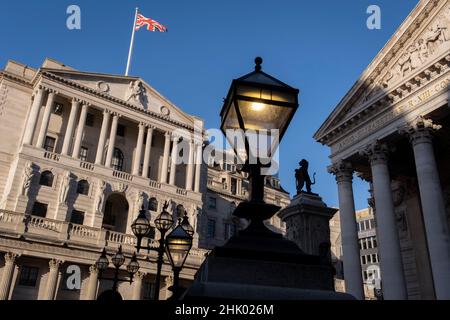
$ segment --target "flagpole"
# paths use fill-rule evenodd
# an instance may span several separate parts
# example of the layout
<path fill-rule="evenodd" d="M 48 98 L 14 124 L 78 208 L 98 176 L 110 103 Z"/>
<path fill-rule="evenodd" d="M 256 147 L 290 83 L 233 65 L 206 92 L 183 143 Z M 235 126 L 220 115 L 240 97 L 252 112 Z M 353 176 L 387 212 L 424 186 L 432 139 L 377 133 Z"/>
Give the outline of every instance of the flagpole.
<path fill-rule="evenodd" d="M 134 44 L 134 40 L 136 28 L 136 24 L 138 12 L 138 10 L 140 9 L 136 8 L 134 21 L 133 22 L 133 27 L 130 45 L 127 64 L 125 75 L 126 76 L 130 75 L 129 74 L 130 67 L 133 49 Z"/>

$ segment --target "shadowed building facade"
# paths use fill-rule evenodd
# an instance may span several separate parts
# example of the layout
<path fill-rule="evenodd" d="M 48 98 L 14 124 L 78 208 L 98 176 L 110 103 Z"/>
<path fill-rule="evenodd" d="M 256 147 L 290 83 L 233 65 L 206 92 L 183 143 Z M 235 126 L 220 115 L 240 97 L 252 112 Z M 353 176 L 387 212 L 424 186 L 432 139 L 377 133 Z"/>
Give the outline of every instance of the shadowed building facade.
<path fill-rule="evenodd" d="M 419 3 L 330 115 L 314 136 L 317 141 L 330 147 L 332 163 L 328 170 L 336 176 L 339 196 L 344 272 L 347 292 L 361 299 L 364 292 L 353 195 L 352 180 L 354 173 L 369 182 L 372 195 L 371 201 L 375 216 L 383 294 L 385 299 L 450 299 L 450 242 L 449 238 L 450 168 L 450 146 L 448 137 L 450 133 L 449 85 L 450 41 L 450 2 L 443 0 L 426 0 Z"/>

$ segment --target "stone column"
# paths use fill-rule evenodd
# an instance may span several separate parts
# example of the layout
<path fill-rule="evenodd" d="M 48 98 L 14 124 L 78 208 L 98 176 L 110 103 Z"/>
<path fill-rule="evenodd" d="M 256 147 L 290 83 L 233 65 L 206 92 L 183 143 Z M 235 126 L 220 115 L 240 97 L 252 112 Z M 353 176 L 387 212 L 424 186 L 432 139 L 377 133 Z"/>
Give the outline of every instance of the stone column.
<path fill-rule="evenodd" d="M 153 136 L 153 133 L 154 127 L 150 126 L 148 128 L 146 140 L 146 144 L 144 154 L 144 160 L 142 173 L 142 177 L 147 178 L 148 176 L 148 171 L 150 163 L 150 155 Z"/>
<path fill-rule="evenodd" d="M 142 154 L 142 150 L 144 137 L 145 129 L 145 124 L 143 123 L 139 123 L 139 129 L 137 141 L 136 150 L 133 163 L 133 169 L 132 174 L 135 175 L 139 175 L 139 170 L 141 162 Z"/>
<path fill-rule="evenodd" d="M 44 89 L 40 86 L 37 91 L 32 104 L 27 122 L 25 129 L 25 131 L 23 141 L 24 144 L 31 145 L 32 143 L 33 134 L 35 129 L 40 109 L 42 105 L 44 93 Z"/>
<path fill-rule="evenodd" d="M 189 154 L 187 167 L 186 180 L 186 190 L 192 190 L 193 183 L 194 169 L 194 150 L 195 146 L 194 141 L 191 141 L 189 145 Z"/>
<path fill-rule="evenodd" d="M 36 145 L 36 147 L 41 148 L 44 146 L 44 143 L 47 133 L 48 126 L 53 106 L 56 94 L 57 94 L 54 90 L 49 90 L 47 101 L 44 112 L 40 129 Z"/>
<path fill-rule="evenodd" d="M 87 103 L 83 103 L 83 104 L 77 128 L 76 136 L 73 149 L 72 157 L 76 159 L 79 159 L 81 146 L 85 125 L 88 109 L 89 105 Z"/>
<path fill-rule="evenodd" d="M 107 154 L 105 162 L 105 166 L 107 167 L 111 167 L 111 165 L 114 149 L 115 142 L 117 131 L 118 123 L 119 119 L 119 115 L 115 113 L 113 117 L 113 119 L 111 127 L 109 142 L 108 147 Z"/>
<path fill-rule="evenodd" d="M 350 163 L 342 161 L 327 168 L 329 172 L 335 175 L 338 187 L 339 207 L 339 211 L 341 223 L 341 231 L 342 243 L 344 274 L 346 292 L 352 295 L 359 300 L 364 300 L 364 294 L 360 256 L 355 210 L 352 182 L 353 176 L 353 170 Z"/>
<path fill-rule="evenodd" d="M 168 163 L 169 161 L 170 145 L 170 142 L 171 136 L 170 132 L 166 132 L 165 135 L 165 139 L 164 150 L 162 167 L 161 172 L 161 177 L 160 182 L 165 183 L 167 183 Z"/>
<path fill-rule="evenodd" d="M 141 272 L 138 271 L 134 276 L 133 281 L 133 287 L 132 300 L 141 300 L 142 294 L 142 283 L 144 276 L 145 278 L 145 273 Z"/>
<path fill-rule="evenodd" d="M 200 192 L 200 188 L 201 170 L 203 158 L 203 154 L 202 143 L 198 144 L 196 148 L 197 148 L 195 158 L 196 156 L 195 169 L 195 174 L 194 191 L 196 192 Z"/>
<path fill-rule="evenodd" d="M 56 288 L 58 280 L 59 271 L 59 267 L 62 263 L 62 261 L 53 259 L 49 261 L 49 270 L 50 270 L 48 275 L 45 294 L 43 300 L 54 300 L 55 298 Z"/>
<path fill-rule="evenodd" d="M 66 130 L 64 138 L 64 142 L 62 148 L 61 154 L 64 155 L 68 155 L 71 142 L 74 130 L 74 127 L 79 108 L 80 102 L 78 99 L 74 98 L 72 101 L 71 111 L 70 114 Z"/>
<path fill-rule="evenodd" d="M 174 185 L 175 185 L 176 171 L 176 166 L 177 166 L 176 162 L 178 154 L 178 147 L 179 137 L 177 136 L 173 136 L 173 144 L 171 156 L 171 167 L 170 171 L 169 184 Z"/>
<path fill-rule="evenodd" d="M 391 180 L 388 167 L 388 148 L 385 144 L 381 144 L 377 142 L 369 147 L 361 153 L 369 158 L 372 173 L 374 200 L 375 198 L 377 229 L 377 235 L 380 259 L 380 268 L 383 281 L 383 295 L 386 300 L 407 300 L 407 295 L 406 286 L 403 269 L 402 257 L 399 239 L 392 195 Z"/>
<path fill-rule="evenodd" d="M 431 266 L 436 296 L 437 299 L 450 300 L 450 241 L 444 200 L 432 142 L 432 132 L 441 128 L 430 120 L 420 117 L 408 126 L 405 130 L 409 135 L 414 152 L 415 162 L 424 222 Z"/>
<path fill-rule="evenodd" d="M 96 154 L 95 164 L 100 165 L 102 164 L 103 158 L 103 152 L 105 145 L 106 138 L 108 127 L 109 127 L 110 113 L 108 110 L 104 110 L 103 114 L 103 118 L 99 139 Z"/>
<path fill-rule="evenodd" d="M 1 280 L 0 285 L 0 300 L 8 300 L 11 287 L 11 284 L 14 272 L 16 258 L 20 256 L 14 253 L 8 252 L 4 255 L 5 262 L 5 266 L 4 266 Z"/>
<path fill-rule="evenodd" d="M 96 299 L 98 283 L 98 274 L 99 272 L 95 265 L 91 265 L 89 268 L 89 276 L 87 292 L 85 300 L 94 300 Z"/>

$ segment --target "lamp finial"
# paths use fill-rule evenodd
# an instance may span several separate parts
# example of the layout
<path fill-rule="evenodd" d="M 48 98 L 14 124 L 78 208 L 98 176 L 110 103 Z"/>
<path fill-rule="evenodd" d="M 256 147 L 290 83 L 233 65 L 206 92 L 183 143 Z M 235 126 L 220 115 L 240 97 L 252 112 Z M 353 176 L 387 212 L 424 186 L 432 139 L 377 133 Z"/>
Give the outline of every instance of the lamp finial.
<path fill-rule="evenodd" d="M 255 71 L 261 71 L 262 68 L 261 65 L 263 61 L 264 60 L 260 57 L 256 57 L 255 60 Z"/>

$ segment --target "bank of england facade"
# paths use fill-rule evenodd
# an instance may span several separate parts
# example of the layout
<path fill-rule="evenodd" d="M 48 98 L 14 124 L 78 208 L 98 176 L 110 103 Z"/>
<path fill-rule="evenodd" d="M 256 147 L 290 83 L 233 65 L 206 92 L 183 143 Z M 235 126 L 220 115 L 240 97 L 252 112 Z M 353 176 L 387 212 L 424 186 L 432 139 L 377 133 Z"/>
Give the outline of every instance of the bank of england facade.
<path fill-rule="evenodd" d="M 331 151 L 329 172 L 336 176 L 341 220 L 344 271 L 346 290 L 358 298 L 363 298 L 363 287 L 355 213 L 352 180 L 355 175 L 367 181 L 371 194 L 369 201 L 374 210 L 376 222 L 383 294 L 385 299 L 450 299 L 450 247 L 449 234 L 450 208 L 450 140 L 449 73 L 450 53 L 450 2 L 443 0 L 420 1 L 319 129 L 314 136 L 317 141 L 329 147 Z"/>

